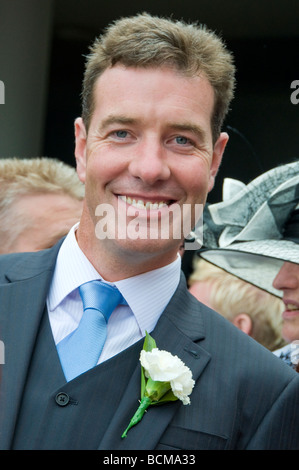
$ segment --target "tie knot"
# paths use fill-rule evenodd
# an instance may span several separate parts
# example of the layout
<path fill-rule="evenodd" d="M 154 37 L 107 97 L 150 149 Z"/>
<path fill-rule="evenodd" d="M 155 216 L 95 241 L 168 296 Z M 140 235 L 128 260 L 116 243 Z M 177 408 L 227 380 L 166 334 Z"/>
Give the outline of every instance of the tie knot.
<path fill-rule="evenodd" d="M 88 309 L 92 309 L 100 311 L 105 317 L 107 322 L 113 310 L 120 304 L 126 304 L 126 302 L 119 290 L 114 286 L 105 283 L 101 281 L 90 281 L 80 286 L 79 289 L 80 295 L 82 299 L 84 311 Z"/>

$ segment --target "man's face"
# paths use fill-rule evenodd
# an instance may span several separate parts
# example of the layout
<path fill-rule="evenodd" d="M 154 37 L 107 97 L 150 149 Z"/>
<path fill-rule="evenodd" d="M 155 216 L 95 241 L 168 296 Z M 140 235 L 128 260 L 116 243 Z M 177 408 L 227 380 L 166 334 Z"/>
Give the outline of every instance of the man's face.
<path fill-rule="evenodd" d="M 120 212 L 131 210 L 138 215 L 139 225 L 149 226 L 151 220 L 169 213 L 174 207 L 182 209 L 184 205 L 194 208 L 195 204 L 205 204 L 207 192 L 212 189 L 214 181 L 228 137 L 226 133 L 221 134 L 214 146 L 212 141 L 211 118 L 214 102 L 214 92 L 208 80 L 203 77 L 187 78 L 170 69 L 144 68 L 126 68 L 119 65 L 105 71 L 96 82 L 94 92 L 95 108 L 87 135 L 81 117 L 76 122 L 76 150 L 77 168 L 80 179 L 85 183 L 85 205 L 80 226 L 92 232 L 92 244 L 105 244 L 115 251 L 119 249 L 122 254 L 131 252 L 136 256 L 147 253 L 166 254 L 169 262 L 175 257 L 182 234 L 174 240 L 172 226 L 176 221 L 171 219 L 170 236 L 164 239 L 157 233 L 152 233 L 144 239 L 117 238 L 116 240 L 96 240 L 95 228 L 99 219 L 95 214 L 98 205 L 106 204 L 114 209 L 117 221 Z M 131 214 L 126 221 L 126 227 L 135 220 Z M 163 256 L 160 263 L 165 263 Z M 178 218 L 177 211 L 174 219 Z"/>
<path fill-rule="evenodd" d="M 299 264 L 285 262 L 273 282 L 273 286 L 277 289 L 283 291 L 283 301 L 286 307 L 283 313 L 283 325 L 282 334 L 285 340 L 291 342 L 295 340 L 299 340 Z"/>

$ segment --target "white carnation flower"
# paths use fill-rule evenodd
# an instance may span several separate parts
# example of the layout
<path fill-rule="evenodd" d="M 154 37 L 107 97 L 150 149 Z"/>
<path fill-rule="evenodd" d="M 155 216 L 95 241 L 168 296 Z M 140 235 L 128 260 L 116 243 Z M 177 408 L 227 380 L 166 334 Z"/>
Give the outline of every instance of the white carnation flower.
<path fill-rule="evenodd" d="M 155 348 L 150 351 L 141 350 L 140 361 L 145 372 L 145 376 L 155 381 L 164 382 L 169 382 L 172 390 L 173 394 L 185 404 L 190 404 L 190 400 L 189 396 L 191 393 L 195 382 L 192 378 L 192 374 L 190 370 L 178 357 L 173 355 L 167 351 L 161 350 Z"/>
<path fill-rule="evenodd" d="M 195 383 L 190 370 L 179 358 L 166 351 L 157 349 L 155 340 L 146 332 L 146 336 L 143 348 L 140 355 L 141 369 L 141 398 L 139 406 L 121 437 L 125 439 L 129 430 L 138 423 L 139 423 L 150 405 L 166 403 L 180 399 L 184 405 L 190 404 L 189 396 L 191 393 Z"/>

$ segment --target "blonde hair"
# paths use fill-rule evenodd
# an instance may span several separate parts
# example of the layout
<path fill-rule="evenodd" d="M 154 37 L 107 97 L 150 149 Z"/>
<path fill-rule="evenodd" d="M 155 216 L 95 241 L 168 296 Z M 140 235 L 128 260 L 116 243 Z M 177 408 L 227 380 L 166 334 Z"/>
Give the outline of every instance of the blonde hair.
<path fill-rule="evenodd" d="M 190 286 L 197 282 L 207 281 L 211 283 L 210 303 L 212 308 L 230 321 L 232 321 L 239 313 L 246 313 L 252 319 L 253 328 L 251 336 L 257 341 L 271 351 L 281 347 L 286 344 L 281 335 L 283 304 L 282 300 L 267 292 L 226 272 L 223 270 L 202 259 L 196 259 L 194 262 L 194 270 L 189 279 Z"/>
<path fill-rule="evenodd" d="M 8 158 L 0 159 L 0 239 L 1 247 L 0 252 L 6 251 L 8 245 L 12 245 L 19 235 L 25 223 L 25 218 L 19 217 L 15 219 L 13 210 L 14 204 L 23 196 L 37 194 L 57 194 L 66 195 L 81 202 L 84 197 L 84 186 L 79 179 L 75 169 L 68 165 L 58 160 L 45 157 L 23 159 L 14 157 Z M 10 229 L 13 225 L 13 231 Z"/>
<path fill-rule="evenodd" d="M 214 89 L 215 95 L 215 102 L 211 125 L 214 142 L 218 137 L 222 124 L 233 96 L 235 83 L 235 70 L 232 54 L 227 50 L 223 41 L 213 32 L 202 25 L 151 16 L 147 12 L 132 17 L 119 19 L 106 28 L 104 34 L 98 37 L 90 49 L 90 53 L 87 57 L 82 93 L 82 116 L 87 131 L 94 108 L 93 90 L 97 78 L 108 68 L 118 64 L 130 67 L 171 67 L 187 76 L 194 76 L 202 74 L 207 78 Z"/>

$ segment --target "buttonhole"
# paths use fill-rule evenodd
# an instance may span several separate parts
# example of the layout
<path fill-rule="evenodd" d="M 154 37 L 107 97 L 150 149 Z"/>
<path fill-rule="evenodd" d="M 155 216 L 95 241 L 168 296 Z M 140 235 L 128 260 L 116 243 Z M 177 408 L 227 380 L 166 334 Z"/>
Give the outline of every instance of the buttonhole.
<path fill-rule="evenodd" d="M 199 358 L 200 357 L 200 353 L 195 350 L 191 349 L 190 350 L 187 346 L 185 349 L 184 347 L 184 350 L 194 357 L 197 358 Z"/>
<path fill-rule="evenodd" d="M 74 405 L 78 405 L 78 401 L 71 398 L 70 399 L 69 404 Z"/>

